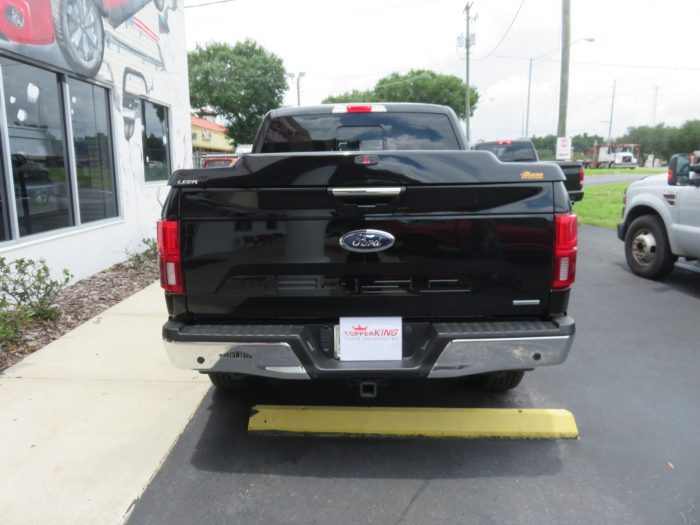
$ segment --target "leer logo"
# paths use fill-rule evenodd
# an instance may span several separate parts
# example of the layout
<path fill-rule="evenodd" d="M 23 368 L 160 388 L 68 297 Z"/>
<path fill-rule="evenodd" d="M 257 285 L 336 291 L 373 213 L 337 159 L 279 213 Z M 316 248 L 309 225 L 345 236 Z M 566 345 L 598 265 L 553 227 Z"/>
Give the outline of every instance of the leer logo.
<path fill-rule="evenodd" d="M 540 180 L 544 179 L 544 173 L 542 172 L 534 172 L 527 170 L 522 172 L 521 173 L 521 179 L 526 180 Z"/>

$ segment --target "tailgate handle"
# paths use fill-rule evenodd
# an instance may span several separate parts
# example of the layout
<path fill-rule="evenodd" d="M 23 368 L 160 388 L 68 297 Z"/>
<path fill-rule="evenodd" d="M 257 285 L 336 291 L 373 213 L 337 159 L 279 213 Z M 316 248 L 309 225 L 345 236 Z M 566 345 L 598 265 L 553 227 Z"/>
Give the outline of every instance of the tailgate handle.
<path fill-rule="evenodd" d="M 332 188 L 331 191 L 334 196 L 339 197 L 395 197 L 401 194 L 403 187 L 349 187 L 347 188 Z"/>
<path fill-rule="evenodd" d="M 397 204 L 404 189 L 403 187 L 339 187 L 329 189 L 338 210 L 342 212 L 347 212 L 351 213 L 360 211 L 385 212 L 391 211 Z"/>

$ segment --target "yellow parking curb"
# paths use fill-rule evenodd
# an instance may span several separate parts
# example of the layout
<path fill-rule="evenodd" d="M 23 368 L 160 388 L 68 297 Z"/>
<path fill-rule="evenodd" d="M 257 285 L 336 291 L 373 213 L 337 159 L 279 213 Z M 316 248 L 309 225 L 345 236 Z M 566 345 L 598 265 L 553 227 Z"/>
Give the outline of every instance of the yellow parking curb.
<path fill-rule="evenodd" d="M 309 433 L 325 435 L 389 436 L 459 438 L 480 438 L 485 437 L 546 439 L 577 438 L 579 433 L 573 414 L 567 410 L 557 409 L 509 409 L 463 408 L 401 407 L 348 407 L 259 405 L 252 408 L 247 430 L 255 432 L 292 433 Z"/>

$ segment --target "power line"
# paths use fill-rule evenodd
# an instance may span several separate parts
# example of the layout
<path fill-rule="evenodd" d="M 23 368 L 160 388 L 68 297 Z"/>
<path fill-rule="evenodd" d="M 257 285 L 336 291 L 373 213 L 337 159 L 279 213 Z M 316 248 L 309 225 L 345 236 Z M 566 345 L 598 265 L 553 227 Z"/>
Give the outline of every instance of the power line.
<path fill-rule="evenodd" d="M 212 1 L 211 1 L 199 4 L 191 5 L 185 5 L 184 8 L 186 9 L 202 7 L 212 5 L 226 3 L 234 2 L 238 0 L 214 0 Z"/>
<path fill-rule="evenodd" d="M 680 71 L 700 71 L 700 67 L 692 66 L 675 66 L 634 64 L 615 63 L 611 63 L 583 61 L 571 61 L 572 64 L 597 66 L 623 68 L 642 69 Z M 516 60 L 530 60 L 530 57 L 503 55 L 492 55 L 493 58 L 509 59 Z M 553 59 L 539 59 L 548 62 L 559 62 L 559 59 Z M 487 56 L 473 60 L 484 60 Z"/>
<path fill-rule="evenodd" d="M 498 49 L 509 33 L 514 24 L 525 1 L 526 0 L 521 0 L 520 4 L 517 9 L 510 23 L 505 32 L 494 48 L 488 53 L 484 56 L 478 59 L 482 60 L 490 56 Z"/>

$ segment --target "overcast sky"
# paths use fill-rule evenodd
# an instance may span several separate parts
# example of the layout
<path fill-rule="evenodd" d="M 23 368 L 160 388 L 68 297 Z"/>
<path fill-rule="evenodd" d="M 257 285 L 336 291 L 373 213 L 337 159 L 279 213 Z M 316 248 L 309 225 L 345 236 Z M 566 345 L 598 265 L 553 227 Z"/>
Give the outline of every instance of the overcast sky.
<path fill-rule="evenodd" d="M 307 73 L 301 83 L 301 104 L 316 104 L 329 95 L 355 89 L 371 88 L 378 79 L 388 74 L 424 68 L 465 78 L 464 51 L 457 48 L 457 37 L 465 32 L 464 0 L 354 0 L 348 3 L 329 0 L 234 0 L 229 2 L 185 9 L 188 49 L 212 40 L 233 43 L 250 38 L 281 57 L 288 71 Z M 697 26 L 700 21 L 700 0 L 572 0 L 572 42 L 586 38 L 596 38 L 592 44 L 582 40 L 572 46 L 567 135 L 588 132 L 607 136 L 610 117 L 613 82 L 617 81 L 612 136 L 623 134 L 627 127 L 653 123 L 654 101 L 657 86 L 656 122 L 674 125 L 700 117 L 700 57 Z M 561 0 L 474 0 L 472 11 L 478 18 L 471 26 L 477 42 L 472 50 L 471 82 L 482 95 L 472 121 L 472 141 L 523 136 L 528 82 L 528 58 L 547 54 L 533 63 L 530 134 L 543 135 L 556 133 L 561 33 Z M 296 104 L 296 86 L 291 84 L 284 104 Z M 213 0 L 184 0 L 188 7 Z M 520 6 L 515 22 L 499 46 L 502 39 Z"/>

